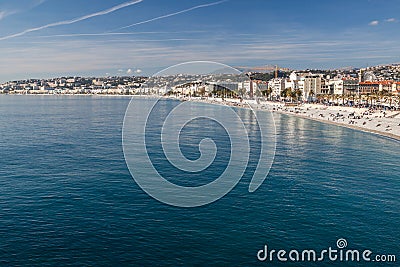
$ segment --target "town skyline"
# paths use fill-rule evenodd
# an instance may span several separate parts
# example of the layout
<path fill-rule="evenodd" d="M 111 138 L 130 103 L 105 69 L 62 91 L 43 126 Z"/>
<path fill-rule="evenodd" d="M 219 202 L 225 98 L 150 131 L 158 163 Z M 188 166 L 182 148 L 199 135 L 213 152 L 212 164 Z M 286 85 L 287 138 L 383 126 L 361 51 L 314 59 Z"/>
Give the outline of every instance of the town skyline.
<path fill-rule="evenodd" d="M 289 99 L 299 101 L 311 102 L 333 97 L 352 98 L 366 96 L 368 99 L 373 96 L 386 96 L 391 105 L 397 103 L 400 95 L 400 64 L 391 64 L 389 65 L 381 65 L 358 69 L 351 69 L 347 68 L 331 70 L 295 70 L 275 67 L 274 71 L 264 72 L 250 71 L 244 67 L 247 72 L 241 72 L 235 69 L 221 69 L 217 72 L 194 72 L 190 66 L 177 68 L 171 72 L 163 72 L 156 76 L 149 77 L 141 76 L 78 77 L 61 77 L 46 79 L 30 79 L 0 83 L 0 93 L 7 94 L 29 94 L 72 95 L 76 94 L 95 95 L 99 94 L 114 95 L 173 95 L 181 97 L 210 97 L 221 96 L 238 98 L 252 99 L 256 96 L 265 96 L 270 100 L 284 101 Z M 181 73 L 180 70 L 189 68 L 192 72 Z M 271 69 L 267 65 L 266 70 Z M 392 102 L 395 98 L 397 102 Z"/>
<path fill-rule="evenodd" d="M 18 1 L 1 1 L 0 6 L 0 82 L 33 78 L 45 78 L 65 76 L 94 76 L 151 75 L 171 65 L 189 61 L 203 60 L 220 62 L 232 66 L 263 66 L 265 62 L 294 69 L 332 69 L 348 66 L 360 68 L 373 65 L 400 62 L 397 44 L 400 40 L 398 12 L 400 8 L 398 0 L 378 1 L 338 1 L 332 2 L 310 1 L 300 4 L 296 1 L 241 1 L 237 0 L 215 1 L 198 0 L 189 2 L 150 0 L 125 1 L 117 0 L 99 2 L 92 0 L 82 2 L 74 1 L 22 0 Z"/>
<path fill-rule="evenodd" d="M 262 74 L 273 73 L 277 70 L 285 72 L 304 72 L 308 71 L 313 72 L 324 71 L 346 71 L 351 70 L 351 71 L 372 69 L 379 68 L 384 68 L 394 66 L 400 66 L 400 62 L 393 63 L 379 64 L 368 66 L 361 67 L 347 66 L 343 66 L 335 68 L 308 68 L 296 69 L 285 66 L 274 65 L 270 64 L 254 66 L 230 66 L 228 67 L 240 72 L 245 73 L 257 73 Z M 61 75 L 55 76 L 46 76 L 38 77 L 40 76 L 23 77 L 19 79 L 0 80 L 0 85 L 9 82 L 21 81 L 38 80 L 48 80 L 64 78 L 72 78 L 76 77 L 83 78 L 107 78 L 111 77 L 116 78 L 132 77 L 143 78 L 148 78 L 158 74 L 157 73 L 163 70 L 168 69 L 168 67 L 165 67 L 149 75 L 147 75 L 141 71 L 133 71 L 132 69 L 128 69 L 127 72 L 117 72 L 113 74 L 109 73 L 105 73 L 104 75 L 76 75 L 72 73 L 66 73 Z M 224 64 L 211 61 L 198 61 L 213 64 L 219 64 L 224 65 Z M 196 60 L 191 62 L 185 62 L 188 63 L 196 63 Z"/>

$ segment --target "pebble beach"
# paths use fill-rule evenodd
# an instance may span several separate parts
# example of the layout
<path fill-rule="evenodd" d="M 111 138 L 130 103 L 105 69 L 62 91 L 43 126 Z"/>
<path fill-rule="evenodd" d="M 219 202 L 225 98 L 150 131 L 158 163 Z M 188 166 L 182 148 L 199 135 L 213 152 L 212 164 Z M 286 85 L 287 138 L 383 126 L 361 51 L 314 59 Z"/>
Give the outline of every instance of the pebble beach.
<path fill-rule="evenodd" d="M 400 140 L 400 111 L 383 110 L 342 106 L 329 106 L 321 104 L 312 104 L 286 105 L 282 102 L 260 101 L 241 101 L 237 99 L 223 99 L 219 98 L 197 99 L 191 99 L 191 101 L 195 101 L 206 102 L 212 104 L 220 104 L 245 108 L 249 108 L 249 104 L 253 109 L 269 111 L 276 113 L 285 114 L 332 124 L 340 126 L 373 133 Z"/>

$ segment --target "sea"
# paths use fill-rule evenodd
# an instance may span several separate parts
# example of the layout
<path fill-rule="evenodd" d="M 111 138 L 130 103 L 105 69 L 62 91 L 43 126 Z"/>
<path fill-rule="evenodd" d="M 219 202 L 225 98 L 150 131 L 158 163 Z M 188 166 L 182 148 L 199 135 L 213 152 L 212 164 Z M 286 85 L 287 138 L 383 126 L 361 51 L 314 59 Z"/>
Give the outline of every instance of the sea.
<path fill-rule="evenodd" d="M 131 98 L 118 96 L 56 96 L 0 95 L 0 266 L 399 266 L 400 256 L 400 142 L 386 137 L 291 116 L 274 114 L 276 129 L 276 149 L 274 161 L 266 179 L 255 192 L 249 193 L 248 187 L 256 165 L 249 166 L 237 186 L 219 200 L 199 207 L 185 208 L 168 205 L 149 196 L 134 180 L 125 161 L 122 143 L 122 131 L 125 113 Z M 362 251 L 369 250 L 375 255 L 396 255 L 397 262 L 359 262 L 325 258 L 321 261 L 293 261 L 288 258 L 289 251 L 338 249 L 338 239 L 346 243 L 342 248 Z M 198 120 L 188 130 L 189 138 L 182 138 L 183 146 L 188 145 L 184 154 L 195 159 L 198 154 L 191 145 L 200 141 L 195 138 L 197 131 L 211 127 L 208 121 Z M 222 150 L 213 171 L 221 171 L 229 161 L 229 137 L 222 133 L 210 136 Z M 209 173 L 190 181 L 191 186 L 207 184 L 213 176 Z M 263 255 L 266 249 L 276 251 L 273 259 L 260 260 L 258 256 Z M 147 98 L 132 98 L 133 105 L 146 105 Z M 286 251 L 287 262 L 278 260 L 276 254 L 280 250 Z M 167 108 L 177 106 L 177 101 L 169 100 L 162 103 Z M 250 127 L 250 135 L 258 137 L 257 128 Z M 218 106 L 201 104 L 204 109 L 218 109 Z M 251 117 L 246 109 L 240 109 L 237 113 Z M 252 138 L 252 148 L 258 148 L 257 138 Z M 163 168 L 160 160 L 156 168 Z M 186 183 L 181 179 L 175 183 Z"/>

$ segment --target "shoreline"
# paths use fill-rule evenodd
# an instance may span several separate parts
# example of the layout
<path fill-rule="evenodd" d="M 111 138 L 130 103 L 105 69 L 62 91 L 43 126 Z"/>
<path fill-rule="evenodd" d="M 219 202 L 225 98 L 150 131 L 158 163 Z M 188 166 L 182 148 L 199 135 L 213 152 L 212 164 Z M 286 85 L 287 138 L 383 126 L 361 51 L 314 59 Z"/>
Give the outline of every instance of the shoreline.
<path fill-rule="evenodd" d="M 224 105 L 239 108 L 251 108 L 255 110 L 280 114 L 301 118 L 346 128 L 381 136 L 382 137 L 391 139 L 396 141 L 400 141 L 400 112 L 396 111 L 391 114 L 387 117 L 376 115 L 377 110 L 373 112 L 366 109 L 349 107 L 331 107 L 318 104 L 307 104 L 308 106 L 285 107 L 282 103 L 268 102 L 261 102 L 260 104 L 248 102 L 231 101 L 227 99 L 223 101 L 220 99 L 190 99 L 189 101 L 205 103 L 217 105 Z M 326 119 L 328 114 L 333 114 L 335 111 L 343 116 L 354 113 L 353 118 L 345 118 L 341 121 L 335 121 L 328 119 Z M 390 127 L 384 130 L 374 129 L 371 127 L 375 124 Z M 323 118 L 315 117 L 316 113 L 323 114 Z M 366 114 L 368 111 L 369 117 L 362 117 L 358 114 Z M 368 122 L 361 126 L 358 122 L 364 122 L 368 120 Z M 393 115 L 396 115 L 395 118 L 388 118 Z M 386 130 L 391 129 L 392 133 Z M 278 105 L 281 109 L 277 109 Z M 396 128 L 393 132 L 394 126 Z M 358 117 L 355 120 L 354 117 Z"/>
<path fill-rule="evenodd" d="M 393 111 L 371 110 L 364 108 L 342 107 L 335 106 L 331 107 L 318 104 L 309 104 L 303 107 L 292 107 L 285 110 L 277 110 L 273 111 L 281 114 L 290 115 L 301 118 L 320 122 L 347 128 L 381 136 L 399 141 L 400 141 L 400 115 L 398 111 Z M 296 113 L 296 108 L 299 113 Z"/>
<path fill-rule="evenodd" d="M 303 104 L 299 106 L 285 106 L 284 103 L 267 101 L 262 101 L 257 104 L 255 100 L 245 101 L 241 102 L 237 99 L 205 98 L 189 98 L 167 97 L 161 97 L 167 100 L 189 101 L 201 103 L 205 103 L 215 105 L 222 105 L 240 108 L 249 108 L 260 111 L 267 111 L 274 113 L 301 118 L 355 130 L 377 135 L 394 140 L 400 141 L 400 111 L 369 110 L 365 108 L 348 107 L 340 106 L 327 106 L 319 104 Z M 145 99 L 148 98 L 160 97 L 151 95 L 119 95 L 79 94 L 64 94 L 60 95 L 48 94 L 28 95 L 31 96 L 52 96 L 56 97 L 63 96 L 114 97 L 139 98 Z M 10 94 L 13 96 L 28 96 L 26 95 Z"/>
<path fill-rule="evenodd" d="M 383 137 L 392 139 L 398 141 L 400 141 L 400 136 L 398 135 L 393 134 L 371 129 L 369 129 L 353 125 L 347 125 L 347 124 L 330 121 L 324 120 L 321 119 L 308 117 L 285 112 L 276 111 L 276 113 L 285 115 L 290 116 L 306 119 L 323 123 L 337 126 L 355 130 L 376 135 L 382 136 Z"/>

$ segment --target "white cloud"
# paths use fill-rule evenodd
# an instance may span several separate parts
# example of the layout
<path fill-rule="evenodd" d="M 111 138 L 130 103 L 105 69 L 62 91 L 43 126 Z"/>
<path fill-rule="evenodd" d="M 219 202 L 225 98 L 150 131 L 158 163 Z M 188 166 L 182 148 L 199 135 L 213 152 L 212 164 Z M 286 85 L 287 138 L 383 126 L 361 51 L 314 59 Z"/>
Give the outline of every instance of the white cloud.
<path fill-rule="evenodd" d="M 126 72 L 126 74 L 130 75 L 134 74 L 132 73 L 138 74 L 142 73 L 142 70 L 140 69 L 132 70 L 130 67 Z"/>
<path fill-rule="evenodd" d="M 389 18 L 384 21 L 391 23 L 391 22 L 395 22 L 398 21 L 394 18 Z"/>
<path fill-rule="evenodd" d="M 57 22 L 44 25 L 39 27 L 33 28 L 28 29 L 18 33 L 2 37 L 0 37 L 0 41 L 17 37 L 24 35 L 28 33 L 37 31 L 52 27 L 64 25 L 67 25 L 75 23 L 95 17 L 105 15 L 123 8 L 142 2 L 144 0 L 137 0 L 135 1 L 129 1 L 115 6 L 105 10 L 90 14 L 77 18 L 74 19 Z"/>
<path fill-rule="evenodd" d="M 369 25 L 372 26 L 376 26 L 380 23 L 379 22 L 378 20 L 374 20 L 370 22 Z"/>

